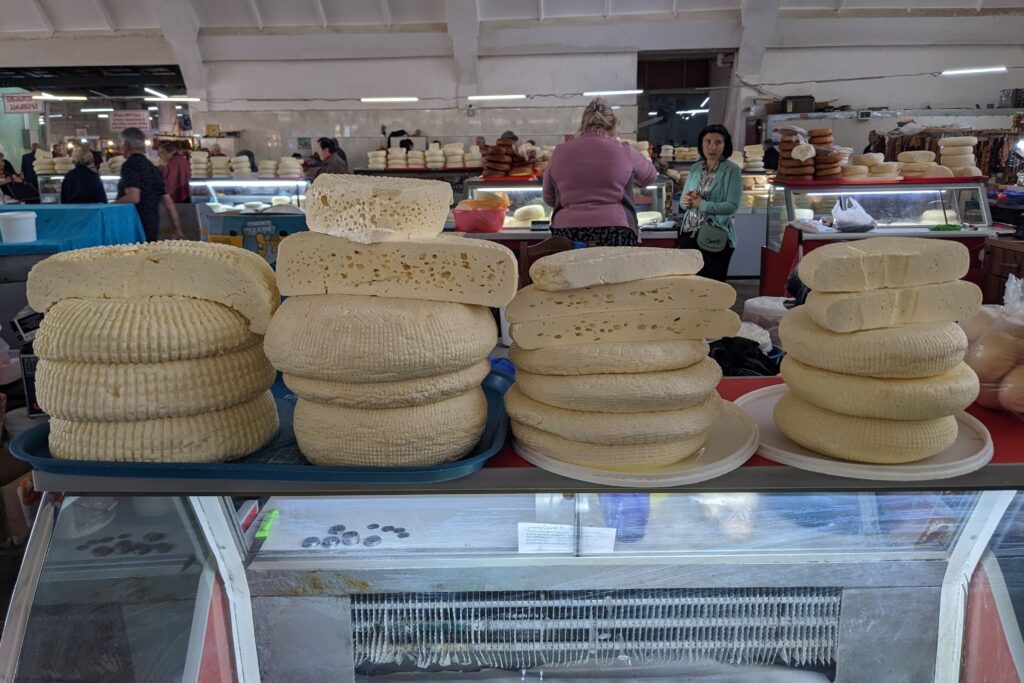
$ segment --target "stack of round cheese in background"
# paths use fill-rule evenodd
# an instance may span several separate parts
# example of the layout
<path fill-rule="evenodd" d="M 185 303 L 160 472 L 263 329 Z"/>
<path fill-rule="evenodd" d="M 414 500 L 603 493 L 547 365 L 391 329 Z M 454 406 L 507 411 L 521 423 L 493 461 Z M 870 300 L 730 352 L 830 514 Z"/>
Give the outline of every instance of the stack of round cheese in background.
<path fill-rule="evenodd" d="M 231 177 L 237 179 L 252 179 L 252 172 L 251 163 L 248 157 L 244 155 L 238 155 L 230 159 Z"/>
<path fill-rule="evenodd" d="M 483 158 L 481 150 L 478 145 L 471 145 L 465 156 L 465 164 L 467 168 L 480 168 L 483 164 Z"/>
<path fill-rule="evenodd" d="M 896 156 L 899 164 L 899 173 L 902 177 L 913 178 L 936 177 L 951 177 L 952 173 L 946 167 L 938 165 L 935 161 L 935 153 L 927 150 L 910 150 L 901 152 Z"/>
<path fill-rule="evenodd" d="M 224 156 L 210 156 L 211 171 L 212 175 L 214 178 L 231 177 L 231 158 Z"/>
<path fill-rule="evenodd" d="M 426 168 L 425 152 L 422 150 L 409 150 L 406 158 L 407 164 L 409 168 Z"/>
<path fill-rule="evenodd" d="M 258 170 L 257 177 L 263 179 L 270 179 L 277 177 L 278 160 L 258 160 L 257 165 Z"/>
<path fill-rule="evenodd" d="M 659 158 L 661 161 L 666 163 L 674 161 L 675 153 L 675 148 L 671 145 L 662 145 L 659 152 Z"/>
<path fill-rule="evenodd" d="M 816 150 L 814 158 L 814 179 L 821 180 L 836 181 L 842 177 L 842 170 L 843 152 L 838 148 L 829 144 L 823 144 L 815 147 Z"/>
<path fill-rule="evenodd" d="M 732 154 L 728 159 L 735 164 L 741 169 L 742 169 L 745 163 L 744 158 L 744 153 L 739 150 L 735 150 Z"/>
<path fill-rule="evenodd" d="M 120 175 L 125 159 L 126 158 L 120 155 L 116 155 L 109 158 L 107 162 L 109 166 L 112 175 Z"/>
<path fill-rule="evenodd" d="M 407 154 L 406 148 L 398 147 L 392 147 L 388 149 L 387 156 L 387 169 L 404 169 L 408 167 Z"/>
<path fill-rule="evenodd" d="M 430 143 L 427 151 L 425 155 L 426 166 L 430 169 L 440 169 L 444 168 L 445 162 L 445 155 L 439 143 Z"/>
<path fill-rule="evenodd" d="M 884 162 L 884 155 L 880 153 L 868 153 L 850 156 L 848 165 L 844 166 L 841 174 L 845 178 L 868 178 L 870 173 L 870 169 L 875 166 Z"/>
<path fill-rule="evenodd" d="M 66 156 L 64 157 L 58 157 L 53 160 L 55 173 L 62 175 L 67 173 L 74 169 L 75 164 L 71 157 Z"/>
<path fill-rule="evenodd" d="M 692 163 L 700 160 L 699 151 L 697 147 L 676 147 L 674 155 L 674 162 Z"/>
<path fill-rule="evenodd" d="M 269 390 L 276 374 L 263 353 L 260 340 L 280 300 L 272 267 L 254 253 L 227 245 L 178 241 L 163 241 L 136 245 L 105 246 L 61 253 L 36 264 L 28 276 L 27 293 L 31 307 L 46 314 L 33 344 L 39 360 L 36 384 L 40 406 L 50 414 L 50 449 L 55 458 L 144 462 L 217 462 L 246 455 L 260 448 L 278 429 L 276 406 Z"/>
<path fill-rule="evenodd" d="M 367 153 L 368 159 L 368 168 L 371 170 L 384 170 L 387 168 L 388 152 L 385 150 L 375 150 Z"/>
<path fill-rule="evenodd" d="M 742 168 L 744 172 L 765 172 L 764 161 L 764 149 L 762 144 L 756 145 L 746 145 L 743 149 L 744 162 Z"/>
<path fill-rule="evenodd" d="M 513 253 L 503 246 L 482 240 L 440 236 L 453 197 L 449 183 L 415 179 L 323 174 L 308 188 L 306 221 L 311 231 L 292 234 L 280 243 L 277 264 L 278 285 L 288 298 L 274 316 L 265 339 L 265 352 L 298 398 L 293 425 L 301 452 L 316 465 L 395 467 L 434 465 L 463 457 L 472 450 L 486 427 L 487 403 L 480 384 L 489 371 L 488 356 L 497 340 L 497 328 L 489 307 L 505 306 L 516 293 L 517 270 Z"/>
<path fill-rule="evenodd" d="M 54 158 L 52 152 L 41 150 L 37 150 L 33 164 L 33 169 L 37 175 L 53 175 L 55 172 L 55 167 Z"/>
<path fill-rule="evenodd" d="M 982 172 L 977 166 L 974 149 L 978 142 L 977 137 L 970 136 L 940 138 L 938 142 L 940 149 L 940 163 L 949 168 L 955 177 L 974 177 L 981 176 Z"/>
<path fill-rule="evenodd" d="M 211 169 L 209 161 L 209 152 L 193 151 L 190 156 L 191 176 L 195 178 L 208 178 L 211 173 Z"/>
<path fill-rule="evenodd" d="M 651 160 L 650 151 L 650 143 L 647 141 L 636 141 L 632 140 L 628 143 L 631 145 L 645 158 L 650 161 Z"/>
<path fill-rule="evenodd" d="M 814 161 L 813 156 L 814 148 L 807 143 L 807 131 L 799 127 L 791 126 L 780 129 L 779 160 L 779 166 L 776 173 L 777 178 L 783 180 L 811 180 L 814 176 Z M 810 147 L 811 155 L 802 154 L 797 155 L 801 158 L 794 157 L 794 151 L 799 149 L 803 152 L 804 146 Z"/>
<path fill-rule="evenodd" d="M 300 160 L 290 156 L 281 157 L 277 166 L 277 174 L 279 178 L 303 178 L 303 170 Z"/>
<path fill-rule="evenodd" d="M 512 431 L 520 443 L 541 454 L 575 464 L 610 470 L 637 470 L 667 465 L 691 456 L 703 447 L 709 430 L 721 413 L 722 403 L 715 389 L 722 375 L 719 365 L 708 357 L 704 339 L 732 335 L 741 327 L 738 316 L 728 308 L 735 302 L 735 291 L 726 284 L 695 276 L 704 264 L 699 250 L 598 247 L 564 252 L 538 260 L 529 271 L 535 283 L 521 290 L 506 311 L 514 344 L 509 357 L 517 368 L 517 381 L 506 397 L 506 407 L 512 420 Z"/>
<path fill-rule="evenodd" d="M 977 376 L 963 361 L 967 346 L 966 334 L 954 321 L 970 319 L 981 307 L 981 292 L 976 285 L 960 280 L 968 271 L 969 253 L 963 245 L 952 241 L 916 238 L 876 238 L 829 245 L 810 252 L 799 264 L 799 277 L 812 290 L 805 305 L 787 311 L 778 329 L 786 355 L 781 370 L 789 391 L 776 404 L 774 419 L 780 430 L 798 444 L 819 453 L 844 460 L 891 464 L 918 461 L 944 451 L 956 440 L 958 429 L 955 415 L 975 400 L 979 389 Z"/>
<path fill-rule="evenodd" d="M 461 168 L 465 167 L 465 156 L 464 145 L 460 143 L 445 144 L 442 150 L 445 156 L 445 167 L 450 168 Z"/>

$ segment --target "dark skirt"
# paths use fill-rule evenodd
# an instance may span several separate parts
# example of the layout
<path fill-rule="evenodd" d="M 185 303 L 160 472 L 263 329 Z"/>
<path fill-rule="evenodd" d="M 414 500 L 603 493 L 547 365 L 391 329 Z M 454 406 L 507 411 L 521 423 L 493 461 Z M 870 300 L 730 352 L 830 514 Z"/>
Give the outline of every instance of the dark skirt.
<path fill-rule="evenodd" d="M 728 246 L 720 252 L 709 252 L 699 247 L 696 240 L 692 235 L 685 233 L 680 233 L 677 242 L 677 247 L 681 249 L 695 249 L 701 251 L 705 265 L 698 274 L 703 277 L 724 282 L 726 281 L 731 258 L 735 247 Z"/>
<path fill-rule="evenodd" d="M 552 236 L 564 237 L 576 242 L 580 242 L 590 246 L 638 246 L 637 234 L 631 229 L 624 227 L 588 227 L 586 228 L 551 228 Z"/>

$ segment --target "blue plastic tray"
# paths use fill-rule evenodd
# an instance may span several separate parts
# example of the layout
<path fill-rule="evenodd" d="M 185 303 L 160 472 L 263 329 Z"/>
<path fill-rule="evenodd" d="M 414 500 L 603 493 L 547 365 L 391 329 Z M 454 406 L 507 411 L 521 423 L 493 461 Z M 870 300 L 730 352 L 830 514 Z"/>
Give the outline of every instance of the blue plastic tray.
<path fill-rule="evenodd" d="M 80 476 L 158 478 L 173 479 L 226 479 L 267 481 L 402 484 L 439 482 L 463 477 L 481 469 L 486 461 L 500 451 L 507 437 L 508 425 L 503 400 L 504 394 L 514 381 L 512 377 L 504 373 L 493 371 L 482 382 L 488 405 L 487 423 L 482 439 L 470 454 L 457 461 L 434 466 L 385 468 L 367 467 L 323 467 L 312 465 L 299 451 L 292 427 L 295 399 L 279 381 L 274 388 L 281 424 L 280 432 L 267 446 L 253 454 L 231 462 L 200 464 L 130 463 L 55 459 L 48 450 L 49 424 L 41 424 L 26 431 L 11 441 L 10 450 L 14 456 L 32 465 L 35 469 L 56 474 Z"/>

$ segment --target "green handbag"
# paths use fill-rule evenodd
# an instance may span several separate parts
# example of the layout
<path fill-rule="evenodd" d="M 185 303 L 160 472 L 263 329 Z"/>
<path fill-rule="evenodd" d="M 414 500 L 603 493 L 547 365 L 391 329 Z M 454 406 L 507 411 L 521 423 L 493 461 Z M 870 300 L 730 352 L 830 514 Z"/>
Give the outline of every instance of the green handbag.
<path fill-rule="evenodd" d="M 701 227 L 697 234 L 696 241 L 700 249 L 712 253 L 717 253 L 725 250 L 729 242 L 729 234 L 727 230 L 721 227 L 712 221 L 709 221 Z"/>

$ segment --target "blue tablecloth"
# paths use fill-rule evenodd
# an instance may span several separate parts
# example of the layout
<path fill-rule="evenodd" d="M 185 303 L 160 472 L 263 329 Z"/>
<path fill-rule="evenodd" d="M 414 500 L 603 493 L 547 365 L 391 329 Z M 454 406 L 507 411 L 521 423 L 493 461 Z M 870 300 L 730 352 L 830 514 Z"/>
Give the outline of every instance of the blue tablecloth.
<path fill-rule="evenodd" d="M 0 243 L 0 256 L 28 254 L 47 254 L 94 246 L 145 242 L 145 235 L 136 208 L 127 204 L 55 204 L 51 205 L 12 205 L 0 206 L 0 212 L 19 211 L 31 211 L 36 213 L 37 240 L 33 242 L 15 243 Z"/>

